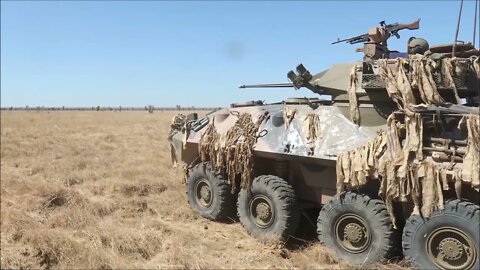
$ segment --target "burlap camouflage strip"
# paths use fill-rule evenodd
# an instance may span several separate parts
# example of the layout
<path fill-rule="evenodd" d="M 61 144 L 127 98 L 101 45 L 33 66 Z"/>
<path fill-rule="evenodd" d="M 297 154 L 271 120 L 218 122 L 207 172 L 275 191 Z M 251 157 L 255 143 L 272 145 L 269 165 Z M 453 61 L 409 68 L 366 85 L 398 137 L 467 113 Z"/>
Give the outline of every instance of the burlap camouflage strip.
<path fill-rule="evenodd" d="M 169 134 L 167 138 L 170 143 L 171 162 L 173 167 L 177 167 L 178 163 L 177 156 L 176 158 L 175 150 L 172 144 L 172 139 L 175 134 L 181 131 L 183 131 L 186 133 L 184 137 L 184 141 L 186 142 L 186 139 L 188 135 L 187 132 L 188 127 L 187 126 L 187 118 L 185 115 L 181 114 L 176 114 L 172 119 L 170 127 L 170 130 Z"/>
<path fill-rule="evenodd" d="M 457 104 L 461 103 L 460 97 L 459 97 L 457 88 L 454 82 L 453 75 L 457 73 L 456 70 L 457 69 L 456 64 L 456 59 L 454 58 L 445 58 L 443 59 L 442 60 L 442 72 L 445 76 L 446 82 L 446 86 L 452 89 L 454 93 Z"/>
<path fill-rule="evenodd" d="M 473 62 L 472 60 L 472 65 L 471 69 L 474 71 L 478 79 L 480 79 L 480 57 L 477 57 Z"/>
<path fill-rule="evenodd" d="M 395 218 L 392 206 L 393 201 L 407 201 L 410 197 L 414 204 L 414 214 L 422 213 L 426 217 L 430 216 L 433 208 L 443 209 L 443 199 L 442 190 L 449 190 L 448 181 L 455 182 L 457 197 L 461 196 L 460 186 L 461 181 L 468 183 L 478 191 L 480 187 L 479 173 L 480 153 L 480 115 L 467 115 L 460 121 L 460 125 L 466 124 L 468 132 L 468 139 L 467 148 L 462 169 L 455 168 L 437 163 L 428 158 L 424 158 L 422 150 L 423 132 L 422 118 L 416 113 L 406 113 L 405 118 L 405 125 L 398 123 L 393 113 L 387 120 L 387 129 L 379 131 L 376 137 L 363 146 L 353 150 L 343 153 L 337 157 L 337 193 L 342 192 L 345 188 L 355 189 L 366 184 L 368 179 L 380 179 L 380 185 L 379 194 L 385 201 L 390 215 L 395 225 Z M 405 132 L 406 138 L 401 147 L 399 132 Z"/>
<path fill-rule="evenodd" d="M 396 64 L 394 69 L 388 64 L 386 59 L 379 60 L 380 72 L 380 76 L 385 80 L 386 84 L 387 92 L 391 98 L 395 101 L 400 109 L 408 109 L 410 106 L 420 104 L 428 104 L 441 105 L 445 103 L 444 101 L 438 92 L 438 89 L 433 77 L 433 70 L 437 67 L 437 63 L 433 59 L 418 55 L 405 59 L 396 59 Z M 418 89 L 421 98 L 421 102 L 416 100 L 412 90 L 414 88 Z M 449 73 L 445 76 L 451 79 L 453 70 L 447 69 L 442 70 Z M 407 76 L 407 72 L 411 72 L 412 80 L 411 84 Z M 445 61 L 451 65 L 452 61 L 449 62 Z M 411 70 L 406 70 L 408 66 Z"/>
<path fill-rule="evenodd" d="M 476 188 L 478 190 L 480 187 L 480 176 L 479 172 L 480 156 L 480 115 L 467 115 L 462 118 L 459 125 L 465 124 L 467 128 L 468 132 L 467 143 L 467 147 L 463 162 L 463 168 L 461 175 L 463 181 L 471 183 L 472 187 Z"/>
<path fill-rule="evenodd" d="M 217 132 L 213 120 L 201 137 L 199 144 L 199 150 L 201 161 L 210 161 L 214 170 L 224 173 L 232 187 L 232 193 L 236 191 L 237 183 L 237 179 L 240 178 L 240 188 L 246 188 L 250 186 L 253 176 L 253 168 L 254 164 L 253 153 L 253 147 L 257 140 L 257 133 L 260 125 L 267 115 L 260 115 L 255 123 L 253 122 L 251 115 L 247 113 L 241 114 L 236 122 L 226 133 L 221 135 Z"/>
<path fill-rule="evenodd" d="M 358 81 L 357 72 L 360 67 L 355 65 L 352 69 L 350 76 L 350 85 L 348 90 L 349 100 L 349 107 L 350 111 L 351 119 L 355 124 L 359 124 L 360 119 L 360 115 L 358 105 L 356 91 Z"/>
<path fill-rule="evenodd" d="M 469 66 L 465 66 L 460 63 L 457 58 L 445 58 L 437 62 L 427 57 L 419 55 L 415 55 L 408 58 L 397 58 L 394 65 L 387 64 L 393 60 L 381 59 L 378 61 L 379 65 L 379 74 L 386 83 L 386 89 L 389 96 L 397 105 L 399 109 L 408 109 L 414 106 L 424 104 L 443 105 L 445 102 L 438 92 L 438 88 L 433 77 L 433 71 L 440 65 L 439 69 L 445 79 L 445 86 L 451 88 L 454 94 L 457 105 L 461 102 L 453 77 L 463 74 L 469 70 L 480 79 L 480 69 L 479 58 L 474 59 Z M 357 72 L 360 66 L 354 66 L 350 75 L 350 86 L 348 91 L 351 121 L 358 124 L 360 120 L 356 91 L 358 83 L 358 79 Z M 421 99 L 417 101 L 413 93 L 412 89 L 417 89 Z M 411 83 L 410 81 L 407 72 L 411 75 Z"/>
<path fill-rule="evenodd" d="M 316 141 L 321 138 L 320 129 L 320 119 L 318 114 L 314 113 L 309 113 L 304 119 L 303 129 L 305 134 L 306 144 L 307 146 L 310 150 L 310 154 L 313 155 Z"/>
<path fill-rule="evenodd" d="M 297 113 L 297 109 L 291 109 L 290 107 L 286 106 L 284 106 L 283 109 L 283 117 L 285 128 L 287 131 L 289 127 L 291 122 L 294 118 L 296 113 Z"/>
<path fill-rule="evenodd" d="M 217 161 L 222 159 L 220 149 L 220 134 L 218 133 L 214 124 L 214 119 L 207 127 L 201 138 L 199 142 L 199 149 L 200 159 L 203 161 L 209 160 L 213 169 L 218 170 L 219 161 Z"/>

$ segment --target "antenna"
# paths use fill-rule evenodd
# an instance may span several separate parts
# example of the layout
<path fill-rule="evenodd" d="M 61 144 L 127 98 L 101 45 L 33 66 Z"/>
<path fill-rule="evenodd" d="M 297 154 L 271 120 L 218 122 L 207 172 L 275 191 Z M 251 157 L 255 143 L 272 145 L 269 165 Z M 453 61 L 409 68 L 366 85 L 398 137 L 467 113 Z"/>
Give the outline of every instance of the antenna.
<path fill-rule="evenodd" d="M 458 37 L 458 35 L 460 24 L 461 17 L 463 5 L 463 0 L 461 0 L 459 13 L 458 16 L 457 25 L 456 30 L 454 43 L 452 49 L 452 57 L 455 57 L 455 53 L 456 45 Z"/>
<path fill-rule="evenodd" d="M 476 0 L 475 2 L 475 6 L 474 13 L 475 11 L 474 20 L 473 37 L 473 46 L 475 49 L 476 35 L 476 28 L 477 22 L 476 24 L 478 12 L 478 6 L 479 0 Z"/>

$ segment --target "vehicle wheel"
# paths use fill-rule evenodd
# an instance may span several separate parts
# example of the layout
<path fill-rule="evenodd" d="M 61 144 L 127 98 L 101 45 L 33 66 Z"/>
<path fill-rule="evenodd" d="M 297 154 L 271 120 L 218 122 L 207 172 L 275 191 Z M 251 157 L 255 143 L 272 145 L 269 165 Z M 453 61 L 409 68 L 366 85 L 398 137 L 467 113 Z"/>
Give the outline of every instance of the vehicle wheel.
<path fill-rule="evenodd" d="M 350 192 L 345 192 L 334 197 L 326 204 L 322 208 L 319 215 L 317 225 L 317 232 L 320 243 L 330 248 L 339 256 L 349 263 L 359 265 L 365 265 L 379 261 L 393 254 L 394 250 L 395 236 L 395 232 L 384 202 L 378 199 L 372 199 L 367 195 L 357 194 Z"/>
<path fill-rule="evenodd" d="M 235 205 L 234 202 L 234 195 L 231 194 L 231 187 L 228 181 L 220 174 L 213 171 L 209 163 L 200 163 L 191 169 L 187 181 L 187 193 L 188 201 L 192 209 L 199 213 L 202 217 L 213 220 L 223 220 L 232 214 Z"/>
<path fill-rule="evenodd" d="M 405 256 L 413 261 L 417 268 L 426 269 L 480 269 L 480 251 L 479 247 L 480 239 L 480 207 L 472 203 L 456 199 L 445 202 L 445 208 L 443 211 L 435 210 L 432 214 L 430 218 L 423 218 L 418 215 L 413 215 L 409 217 L 403 231 L 403 239 L 402 244 Z"/>
<path fill-rule="evenodd" d="M 255 178 L 252 183 L 250 189 L 242 189 L 239 193 L 237 204 L 237 210 L 240 221 L 249 233 L 263 242 L 285 240 L 296 231 L 300 218 L 300 212 L 297 207 L 296 198 L 293 188 L 286 181 L 279 177 L 271 175 L 263 175 Z"/>

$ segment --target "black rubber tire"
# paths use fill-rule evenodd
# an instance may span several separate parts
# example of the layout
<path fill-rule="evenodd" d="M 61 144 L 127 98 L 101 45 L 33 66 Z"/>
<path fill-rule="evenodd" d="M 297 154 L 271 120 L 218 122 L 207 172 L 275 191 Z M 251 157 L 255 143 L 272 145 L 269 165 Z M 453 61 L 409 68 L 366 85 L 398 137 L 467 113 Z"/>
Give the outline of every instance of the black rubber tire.
<path fill-rule="evenodd" d="M 235 205 L 235 196 L 231 192 L 231 186 L 227 180 L 219 173 L 214 172 L 208 162 L 203 163 L 199 163 L 190 170 L 187 180 L 187 195 L 188 201 L 192 209 L 198 213 L 203 217 L 212 220 L 219 221 L 224 220 L 233 215 L 234 215 Z M 207 207 L 200 204 L 197 198 L 196 191 L 195 191 L 197 183 L 203 179 L 209 183 L 211 190 L 211 204 Z"/>
<path fill-rule="evenodd" d="M 405 256 L 414 263 L 415 267 L 419 269 L 435 269 L 439 268 L 429 258 L 426 249 L 428 236 L 436 230 L 442 227 L 450 227 L 458 229 L 469 237 L 475 246 L 476 252 L 476 260 L 470 269 L 480 269 L 480 231 L 480 207 L 470 202 L 455 199 L 446 202 L 444 211 L 434 210 L 430 218 L 424 218 L 418 215 L 413 215 L 408 218 L 405 226 L 403 232 L 402 244 Z"/>
<path fill-rule="evenodd" d="M 242 189 L 239 193 L 237 203 L 237 212 L 241 223 L 246 230 L 254 237 L 265 243 L 272 241 L 286 241 L 289 237 L 295 233 L 300 220 L 300 212 L 297 203 L 295 193 L 291 185 L 281 178 L 273 175 L 264 175 L 256 177 L 252 182 L 250 189 Z M 272 223 L 265 227 L 260 227 L 254 222 L 250 205 L 251 201 L 258 195 L 267 197 L 271 201 L 273 212 Z"/>
<path fill-rule="evenodd" d="M 385 204 L 382 200 L 370 198 L 368 195 L 358 194 L 350 192 L 345 192 L 335 196 L 327 203 L 322 208 L 319 214 L 317 224 L 317 234 L 321 244 L 326 246 L 333 250 L 337 255 L 349 263 L 355 265 L 368 265 L 385 259 L 394 254 L 395 246 L 396 232 L 395 232 Z M 365 225 L 370 232 L 371 237 L 369 243 L 365 244 L 365 249 L 354 253 L 343 248 L 336 236 L 335 230 L 335 225 L 346 215 L 354 214 L 365 221 Z"/>

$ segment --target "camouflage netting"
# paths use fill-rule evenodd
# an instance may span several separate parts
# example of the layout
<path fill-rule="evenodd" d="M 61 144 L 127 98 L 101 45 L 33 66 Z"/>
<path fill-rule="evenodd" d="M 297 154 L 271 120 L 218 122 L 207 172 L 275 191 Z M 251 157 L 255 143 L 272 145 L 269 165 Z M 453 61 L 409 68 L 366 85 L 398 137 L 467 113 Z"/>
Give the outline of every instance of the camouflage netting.
<path fill-rule="evenodd" d="M 393 201 L 407 201 L 410 196 L 414 204 L 414 213 L 429 217 L 433 208 L 443 208 L 443 198 L 442 191 L 449 189 L 448 182 L 454 182 L 457 194 L 460 198 L 462 180 L 469 184 L 478 191 L 480 187 L 479 173 L 480 129 L 480 116 L 471 114 L 463 117 L 459 125 L 466 125 L 468 132 L 468 141 L 462 169 L 454 168 L 454 164 L 444 165 L 440 163 L 435 163 L 431 158 L 425 158 L 422 151 L 423 133 L 422 117 L 417 113 L 407 113 L 405 117 L 405 124 L 400 124 L 392 113 L 387 121 L 387 129 L 379 131 L 376 137 L 363 146 L 341 154 L 337 159 L 337 193 L 342 192 L 345 188 L 356 189 L 366 184 L 368 179 L 380 179 L 379 195 L 384 199 L 391 217 L 395 221 L 392 206 Z M 402 147 L 400 140 L 400 133 L 405 133 L 405 140 Z"/>
<path fill-rule="evenodd" d="M 294 118 L 296 113 L 297 113 L 297 109 L 291 109 L 290 107 L 286 106 L 283 109 L 283 116 L 285 127 L 285 129 L 288 129 L 291 122 Z"/>
<path fill-rule="evenodd" d="M 467 145 L 467 149 L 464 157 L 463 164 L 464 169 L 463 169 L 461 174 L 463 181 L 471 183 L 472 186 L 478 190 L 480 185 L 480 176 L 479 172 L 480 156 L 480 115 L 467 115 L 460 121 L 460 125 L 465 124 L 467 128 L 468 132 Z"/>
<path fill-rule="evenodd" d="M 423 125 L 421 115 L 413 112 L 412 108 L 428 105 L 445 105 L 445 101 L 441 98 L 431 72 L 440 64 L 442 72 L 446 80 L 445 85 L 454 91 L 456 102 L 460 102 L 456 87 L 453 80 L 453 76 L 465 71 L 465 68 L 470 69 L 480 79 L 480 72 L 479 57 L 473 60 L 470 67 L 462 67 L 455 58 L 445 58 L 438 63 L 431 59 L 419 55 L 406 59 L 397 59 L 395 68 L 388 66 L 386 60 L 379 60 L 381 77 L 385 80 L 388 94 L 397 104 L 400 110 L 405 113 L 405 124 L 399 123 L 393 114 L 388 117 L 386 130 L 379 131 L 376 137 L 365 145 L 356 149 L 343 153 L 337 157 L 337 193 L 341 192 L 346 188 L 355 189 L 365 185 L 368 179 L 380 179 L 379 195 L 385 200 L 390 215 L 395 223 L 392 205 L 393 201 L 406 201 L 410 197 L 414 204 L 414 215 L 419 213 L 429 217 L 433 208 L 443 208 L 443 196 L 442 191 L 449 189 L 448 182 L 455 182 L 456 195 L 460 198 L 462 181 L 469 184 L 478 191 L 480 187 L 479 165 L 480 161 L 480 116 L 475 114 L 465 115 L 458 125 L 466 125 L 468 131 L 467 146 L 462 168 L 454 167 L 453 159 L 449 165 L 443 165 L 423 156 Z M 357 100 L 355 91 L 357 80 L 356 71 L 358 67 L 354 67 L 351 76 L 351 83 L 349 93 L 351 118 L 356 124 L 359 120 Z M 422 100 L 416 100 L 412 92 L 413 88 L 417 89 Z M 401 145 L 399 134 L 405 133 L 405 141 Z M 406 76 L 407 72 L 411 73 L 412 81 Z"/>
<path fill-rule="evenodd" d="M 471 59 L 469 66 L 459 62 L 457 58 L 446 58 L 436 61 L 430 58 L 419 55 L 415 55 L 408 58 L 397 58 L 395 65 L 387 64 L 393 60 L 383 59 L 378 60 L 380 70 L 379 74 L 386 83 L 386 89 L 389 96 L 397 105 L 399 109 L 409 109 L 421 105 L 444 105 L 445 102 L 438 92 L 438 87 L 435 82 L 433 75 L 433 71 L 438 69 L 444 78 L 444 86 L 452 90 L 458 105 L 461 101 L 453 78 L 469 71 L 480 79 L 480 58 Z M 360 119 L 356 92 L 358 81 L 357 72 L 360 66 L 353 66 L 350 78 L 349 99 L 351 120 L 358 125 Z M 419 93 L 421 100 L 417 100 L 414 95 L 413 89 Z M 410 74 L 411 80 L 407 74 Z"/>
<path fill-rule="evenodd" d="M 352 69 L 350 76 L 350 86 L 348 90 L 349 100 L 349 104 L 351 119 L 355 124 L 359 124 L 360 116 L 357 99 L 356 91 L 358 79 L 357 76 L 357 72 L 359 68 L 359 66 L 354 66 Z"/>
<path fill-rule="evenodd" d="M 458 94 L 457 88 L 454 82 L 453 75 L 454 74 L 456 74 L 455 67 L 456 67 L 455 58 L 446 58 L 442 60 L 442 72 L 445 76 L 446 82 L 446 86 L 452 89 L 454 93 L 457 105 L 458 104 L 462 103 Z"/>
<path fill-rule="evenodd" d="M 390 98 L 395 101 L 400 109 L 407 109 L 413 105 L 420 104 L 416 100 L 411 89 L 418 88 L 422 101 L 422 103 L 439 105 L 444 103 L 444 101 L 438 92 L 437 87 L 432 75 L 432 70 L 436 67 L 436 63 L 434 60 L 424 57 L 414 57 L 416 58 L 402 59 L 396 59 L 396 72 L 388 65 L 386 60 L 379 60 L 380 70 L 380 75 L 386 83 L 387 92 Z M 411 84 L 407 75 L 406 64 L 411 68 L 412 81 Z"/>
<path fill-rule="evenodd" d="M 470 72 L 480 78 L 479 58 L 472 59 L 468 64 L 459 62 L 457 58 L 446 58 L 436 61 L 430 58 L 419 55 L 415 55 L 405 59 L 400 58 L 396 59 L 396 67 L 392 69 L 392 66 L 387 65 L 387 60 L 383 59 L 379 61 L 381 77 L 385 80 L 388 94 L 398 105 L 399 109 L 407 109 L 413 106 L 425 104 L 430 105 L 444 105 L 445 102 L 438 92 L 438 88 L 433 77 L 434 70 L 438 69 L 445 79 L 443 83 L 445 87 L 452 89 L 457 103 L 461 103 L 453 77 Z M 418 89 L 418 93 L 420 94 L 421 100 L 416 100 L 411 89 Z M 411 74 L 411 82 L 410 80 L 406 73 Z"/>
<path fill-rule="evenodd" d="M 477 57 L 472 63 L 472 69 L 475 73 L 478 79 L 479 77 L 480 79 L 480 57 Z"/>
<path fill-rule="evenodd" d="M 170 131 L 168 137 L 168 141 L 171 142 L 173 137 L 176 133 L 180 131 L 185 131 L 184 142 L 185 144 L 188 135 L 187 118 L 186 116 L 182 114 L 178 114 L 173 117 L 171 122 Z M 170 143 L 171 162 L 173 167 L 177 167 L 178 163 L 178 162 L 173 145 Z"/>
<path fill-rule="evenodd" d="M 228 180 L 232 187 L 232 193 L 235 192 L 237 185 L 237 178 L 240 177 L 240 188 L 246 188 L 250 186 L 253 176 L 253 148 L 257 138 L 257 133 L 260 125 L 267 115 L 260 115 L 256 122 L 253 122 L 251 115 L 247 113 L 242 113 L 236 122 L 226 133 L 221 135 L 217 132 L 213 121 L 207 128 L 200 139 L 199 146 L 200 157 L 202 161 L 210 161 L 214 170 L 223 172 L 227 176 Z"/>
<path fill-rule="evenodd" d="M 321 138 L 320 129 L 320 119 L 318 114 L 314 113 L 310 113 L 305 117 L 304 122 L 304 126 L 303 128 L 306 135 L 306 143 L 310 150 L 310 154 L 314 155 L 313 154 L 313 153 L 315 146 L 316 141 Z"/>

